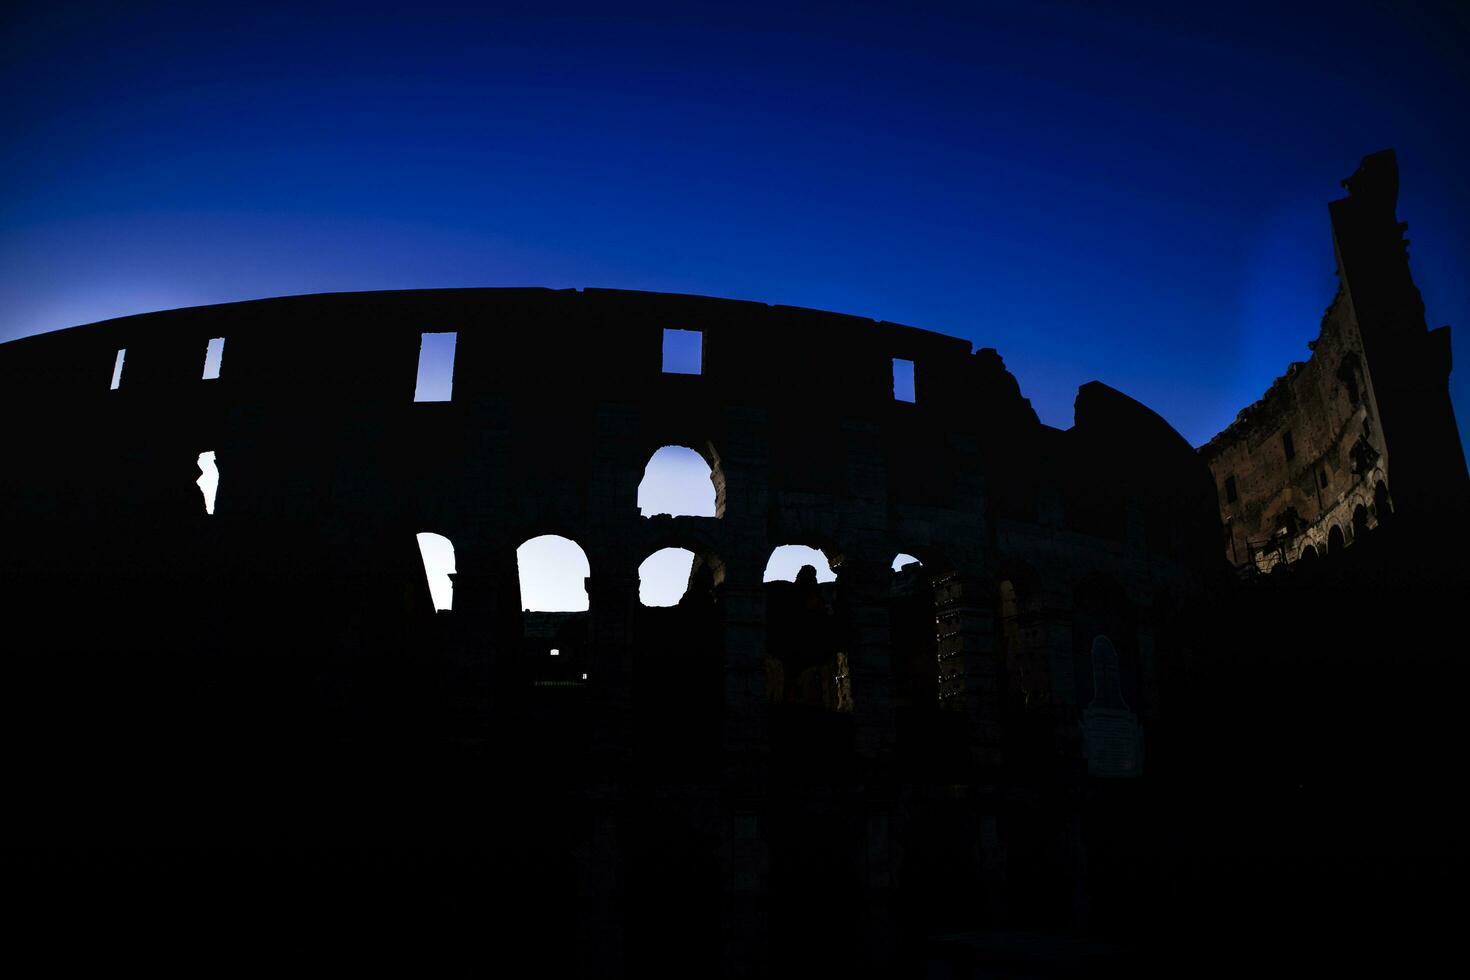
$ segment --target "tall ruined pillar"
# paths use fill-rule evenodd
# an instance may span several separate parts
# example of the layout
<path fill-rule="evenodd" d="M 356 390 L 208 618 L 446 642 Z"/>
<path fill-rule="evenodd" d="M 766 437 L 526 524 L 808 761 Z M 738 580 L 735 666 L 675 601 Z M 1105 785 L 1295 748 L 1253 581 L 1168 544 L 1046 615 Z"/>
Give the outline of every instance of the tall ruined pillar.
<path fill-rule="evenodd" d="M 1000 691 L 999 687 L 1001 668 L 994 632 L 994 592 L 986 577 L 959 571 L 938 576 L 935 583 L 940 703 L 947 710 L 961 712 L 967 717 L 971 759 L 980 768 L 993 768 L 1001 762 Z"/>
<path fill-rule="evenodd" d="M 589 676 L 589 684 L 594 711 L 593 753 L 611 767 L 605 775 L 616 779 L 616 772 L 625 761 L 630 739 L 633 618 L 638 601 L 638 578 L 636 569 L 629 569 L 605 557 L 586 581 L 589 604 Z"/>
<path fill-rule="evenodd" d="M 444 666 L 452 715 L 447 726 L 459 737 L 486 738 L 493 717 L 501 712 L 500 704 L 514 695 L 512 691 L 521 638 L 520 589 L 514 546 L 499 542 L 455 541 L 455 571 L 452 575 L 452 611 L 445 644 Z"/>
<path fill-rule="evenodd" d="M 731 581 L 738 577 L 733 571 L 717 589 L 725 660 L 724 734 L 723 741 L 728 760 L 738 766 L 746 755 L 763 754 L 766 750 L 766 683 L 764 660 L 766 653 L 765 595 L 759 582 L 760 571 L 751 566 L 738 576 L 745 581 Z"/>
<path fill-rule="evenodd" d="M 766 410 L 736 405 L 723 412 L 727 431 L 721 446 L 719 492 L 723 505 L 721 521 L 727 536 L 723 578 L 716 590 L 721 625 L 724 666 L 723 726 L 724 770 L 722 775 L 725 806 L 722 857 L 724 863 L 723 960 L 727 976 L 754 977 L 770 975 L 769 904 L 770 850 L 768 840 L 767 789 L 769 750 L 765 665 L 766 645 L 766 600 L 761 578 L 770 552 L 766 532 L 769 515 L 769 421 Z"/>
<path fill-rule="evenodd" d="M 766 800 L 767 741 L 765 671 L 765 597 L 760 581 L 763 568 L 753 561 L 727 563 L 726 580 L 716 588 L 722 623 L 725 669 L 724 720 L 725 790 L 729 811 L 724 824 L 725 894 L 723 922 L 724 963 L 731 976 L 765 976 L 769 968 L 768 882 L 770 858 L 763 825 Z"/>
<path fill-rule="evenodd" d="M 630 748 L 632 697 L 631 685 L 632 621 L 638 595 L 637 573 L 611 555 L 591 555 L 594 572 L 585 580 L 589 603 L 588 641 L 589 705 L 590 712 L 589 779 L 583 791 L 592 831 L 576 857 L 579 865 L 582 975 L 596 977 L 622 977 L 624 946 L 623 842 L 627 802 L 624 781 Z"/>
<path fill-rule="evenodd" d="M 894 749 L 895 717 L 889 600 L 888 593 L 893 575 L 889 565 L 879 560 L 844 557 L 834 570 L 838 577 L 839 596 L 851 623 L 851 643 L 846 655 L 854 720 L 855 752 L 866 766 L 882 769 L 891 763 Z"/>
<path fill-rule="evenodd" d="M 970 787 L 976 821 L 971 851 L 985 886 L 981 898 L 987 921 L 999 921 L 1004 918 L 1006 856 L 1004 843 L 999 834 L 997 817 L 1001 802 L 985 773 L 994 773 L 1002 761 L 1002 740 L 1000 683 L 1003 666 L 995 632 L 995 599 L 998 593 L 988 577 L 958 571 L 939 576 L 935 582 L 940 707 L 965 716 L 972 770 L 978 774 L 977 784 Z"/>
<path fill-rule="evenodd" d="M 862 929 L 866 961 L 876 967 L 891 962 L 896 944 L 891 843 L 892 795 L 890 781 L 895 745 L 895 714 L 889 594 L 893 574 L 889 563 L 869 557 L 844 556 L 834 569 L 838 577 L 839 597 L 851 627 L 850 644 L 846 653 L 854 729 L 854 749 L 868 794 L 866 821 L 862 826 L 863 852 L 860 865 L 866 919 Z"/>

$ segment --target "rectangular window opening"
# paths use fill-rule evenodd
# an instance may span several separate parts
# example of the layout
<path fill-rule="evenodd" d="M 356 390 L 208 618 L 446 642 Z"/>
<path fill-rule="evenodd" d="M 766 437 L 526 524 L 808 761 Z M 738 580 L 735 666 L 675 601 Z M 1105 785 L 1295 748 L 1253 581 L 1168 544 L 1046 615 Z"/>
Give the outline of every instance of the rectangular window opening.
<path fill-rule="evenodd" d="M 550 656 L 559 656 L 559 648 L 551 648 L 550 651 Z"/>
<path fill-rule="evenodd" d="M 702 330 L 665 328 L 663 332 L 663 350 L 662 367 L 663 373 L 690 374 L 697 375 L 702 374 Z"/>
<path fill-rule="evenodd" d="M 451 401 L 457 333 L 453 332 L 422 333 L 414 402 Z"/>
<path fill-rule="evenodd" d="M 1236 477 L 1232 475 L 1225 482 L 1226 503 L 1233 503 L 1238 499 L 1238 495 Z"/>
<path fill-rule="evenodd" d="M 224 341 L 223 337 L 209 339 L 204 367 L 203 380 L 219 379 Z"/>
<path fill-rule="evenodd" d="M 1288 461 L 1294 459 L 1295 452 L 1292 433 L 1288 431 L 1283 434 L 1283 444 L 1285 457 Z"/>
<path fill-rule="evenodd" d="M 901 358 L 892 358 L 892 380 L 893 396 L 895 400 L 912 403 L 916 402 L 915 385 L 915 366 L 913 361 Z"/>
<path fill-rule="evenodd" d="M 117 390 L 120 385 L 123 370 L 126 348 L 117 350 L 115 361 L 114 370 L 112 376 L 110 390 Z"/>

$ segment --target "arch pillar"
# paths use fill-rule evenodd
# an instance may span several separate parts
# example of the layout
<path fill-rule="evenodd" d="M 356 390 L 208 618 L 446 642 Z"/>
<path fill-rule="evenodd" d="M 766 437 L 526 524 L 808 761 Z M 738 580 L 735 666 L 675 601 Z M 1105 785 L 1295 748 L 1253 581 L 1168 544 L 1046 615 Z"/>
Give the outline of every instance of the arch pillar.
<path fill-rule="evenodd" d="M 585 581 L 589 602 L 588 642 L 589 648 L 589 685 L 593 709 L 591 751 L 594 759 L 601 759 L 601 777 L 614 784 L 629 756 L 632 730 L 632 668 L 633 620 L 638 602 L 638 568 L 625 559 L 597 555 L 592 573 Z"/>
<path fill-rule="evenodd" d="M 724 786 L 730 812 L 722 827 L 725 883 L 722 935 L 724 961 L 736 976 L 765 976 L 770 969 L 769 904 L 770 850 L 766 827 L 768 743 L 765 665 L 766 641 L 766 601 L 761 579 L 764 567 L 757 558 L 725 559 L 724 579 L 716 588 L 724 662 L 723 739 L 725 759 Z"/>
<path fill-rule="evenodd" d="M 502 713 L 495 705 L 514 695 L 508 690 L 510 676 L 518 659 L 521 640 L 520 590 L 515 545 L 502 542 L 489 542 L 461 535 L 462 542 L 454 538 L 456 572 L 451 573 L 453 600 L 448 620 L 444 669 L 455 693 L 450 703 L 455 707 L 454 716 L 446 721 L 452 730 L 473 737 L 488 737 L 492 716 Z"/>
<path fill-rule="evenodd" d="M 854 722 L 855 749 L 859 759 L 871 764 L 886 765 L 892 761 L 894 747 L 895 711 L 892 675 L 892 643 L 888 592 L 892 576 L 890 564 L 874 558 L 841 556 L 835 568 L 840 602 L 844 605 L 850 627 L 850 649 L 846 651 Z"/>
<path fill-rule="evenodd" d="M 764 750 L 766 743 L 765 720 L 766 683 L 764 661 L 766 650 L 766 600 L 761 581 L 762 567 L 756 562 L 727 560 L 725 580 L 716 589 L 720 612 L 725 682 L 724 705 L 725 718 L 723 742 L 728 759 L 737 766 L 744 765 L 748 757 Z"/>
<path fill-rule="evenodd" d="M 936 609 L 940 699 L 943 709 L 962 713 L 968 719 L 967 730 L 972 764 L 987 769 L 1001 763 L 1000 688 L 1001 666 L 995 636 L 995 586 L 988 576 L 957 569 L 936 577 L 934 586 Z"/>

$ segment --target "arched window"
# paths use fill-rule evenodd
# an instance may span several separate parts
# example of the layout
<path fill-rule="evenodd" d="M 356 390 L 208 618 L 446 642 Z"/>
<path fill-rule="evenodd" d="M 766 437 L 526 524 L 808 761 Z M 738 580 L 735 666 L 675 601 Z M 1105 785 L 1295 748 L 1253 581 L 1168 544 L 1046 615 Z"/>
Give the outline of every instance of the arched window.
<path fill-rule="evenodd" d="M 718 493 L 713 469 L 701 455 L 692 449 L 681 446 L 665 446 L 656 451 L 648 462 L 638 490 L 638 505 L 642 516 L 665 515 L 719 517 Z"/>
<path fill-rule="evenodd" d="M 893 571 L 897 572 L 910 565 L 922 565 L 919 559 L 911 555 L 904 553 L 897 554 L 892 563 L 892 567 Z"/>
<path fill-rule="evenodd" d="M 815 569 L 817 583 L 834 582 L 836 578 L 825 555 L 818 549 L 803 545 L 782 545 L 773 550 L 763 576 L 763 582 L 782 581 L 795 582 L 801 567 L 809 565 Z"/>
<path fill-rule="evenodd" d="M 669 547 L 654 552 L 639 566 L 639 596 L 642 606 L 665 607 L 677 605 L 687 590 L 691 571 L 695 558 L 694 553 L 686 549 Z"/>
<path fill-rule="evenodd" d="M 1304 562 L 1317 560 L 1319 556 L 1316 548 L 1312 545 L 1307 545 L 1301 552 L 1298 560 Z"/>
<path fill-rule="evenodd" d="M 436 533 L 422 532 L 416 535 L 433 604 L 436 611 L 452 609 L 453 592 L 451 575 L 455 572 L 455 562 L 453 546 L 449 539 Z"/>
<path fill-rule="evenodd" d="M 1393 508 L 1385 482 L 1381 480 L 1376 483 L 1374 494 L 1374 507 L 1378 524 L 1382 525 L 1391 517 Z"/>
<path fill-rule="evenodd" d="M 1355 508 L 1353 513 L 1352 520 L 1354 539 L 1355 543 L 1369 531 L 1369 517 L 1367 509 L 1363 504 L 1358 504 Z"/>
<path fill-rule="evenodd" d="M 522 608 L 527 611 L 546 612 L 576 612 L 590 609 L 585 580 L 590 574 L 590 565 L 584 552 L 575 542 L 557 535 L 543 535 L 528 540 L 516 549 Z"/>
<path fill-rule="evenodd" d="M 1340 527 L 1334 525 L 1330 530 L 1328 537 L 1328 556 L 1338 555 L 1343 549 L 1344 545 L 1344 536 Z"/>
<path fill-rule="evenodd" d="M 851 711 L 853 696 L 849 663 L 844 641 L 847 632 L 844 608 L 835 601 L 835 587 L 827 584 L 838 581 L 825 555 L 818 549 L 801 545 L 783 545 L 773 550 L 763 577 L 767 604 L 765 665 L 767 696 L 771 703 L 823 708 L 839 712 Z"/>

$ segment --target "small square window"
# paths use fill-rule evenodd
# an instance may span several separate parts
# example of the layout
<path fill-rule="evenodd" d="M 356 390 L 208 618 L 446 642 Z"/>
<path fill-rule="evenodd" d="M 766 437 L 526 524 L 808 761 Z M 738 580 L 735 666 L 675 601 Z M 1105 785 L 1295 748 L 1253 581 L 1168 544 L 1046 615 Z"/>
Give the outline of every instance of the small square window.
<path fill-rule="evenodd" d="M 549 656 L 559 656 L 559 652 L 560 652 L 558 648 L 551 648 L 549 652 Z"/>
<path fill-rule="evenodd" d="M 219 378 L 224 342 L 224 338 L 209 339 L 203 375 L 203 380 L 213 380 Z"/>
<path fill-rule="evenodd" d="M 900 358 L 892 358 L 892 382 L 893 396 L 895 400 L 912 403 L 916 402 L 915 385 L 915 366 L 913 361 Z"/>
<path fill-rule="evenodd" d="M 422 333 L 414 402 L 451 401 L 452 387 L 457 334 L 453 332 Z"/>
<path fill-rule="evenodd" d="M 689 374 L 702 375 L 702 331 L 683 329 L 665 328 L 663 332 L 663 350 L 662 367 L 663 373 Z"/>

